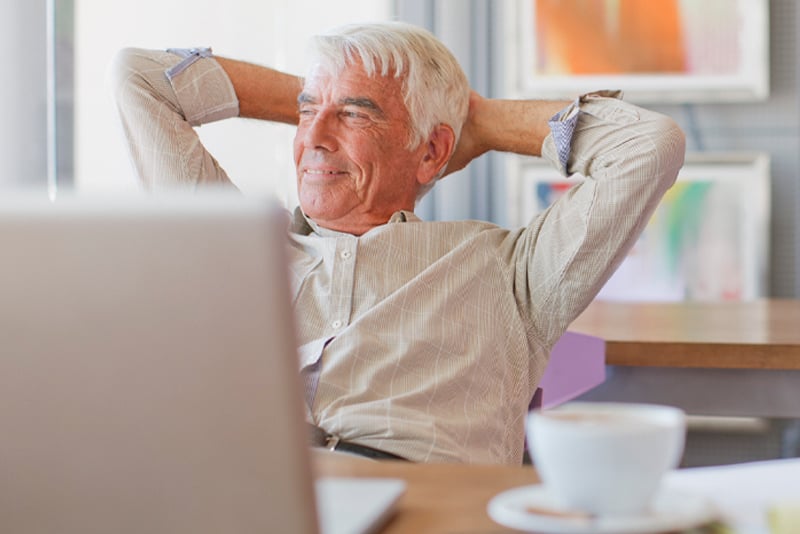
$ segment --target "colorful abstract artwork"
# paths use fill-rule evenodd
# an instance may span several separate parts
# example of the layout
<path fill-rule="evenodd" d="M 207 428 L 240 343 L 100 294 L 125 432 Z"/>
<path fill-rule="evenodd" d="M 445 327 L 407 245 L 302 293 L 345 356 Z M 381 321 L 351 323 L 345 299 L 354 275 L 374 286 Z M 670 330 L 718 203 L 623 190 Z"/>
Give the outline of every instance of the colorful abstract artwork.
<path fill-rule="evenodd" d="M 642 234 L 619 268 L 597 297 L 606 300 L 694 301 L 745 300 L 765 295 L 768 245 L 769 191 L 768 162 L 765 156 L 759 155 L 750 160 L 719 163 L 687 163 L 677 181 L 665 195 Z M 533 167 L 525 172 L 526 187 L 521 188 L 528 199 L 521 211 L 528 216 L 538 213 L 557 200 L 576 183 L 576 179 L 565 180 L 545 168 Z"/>
<path fill-rule="evenodd" d="M 633 100 L 681 100 L 686 101 L 766 98 L 768 91 L 768 1 L 761 0 L 518 0 L 523 3 L 513 17 L 521 27 L 521 80 L 526 92 L 569 97 L 586 90 L 621 89 Z"/>

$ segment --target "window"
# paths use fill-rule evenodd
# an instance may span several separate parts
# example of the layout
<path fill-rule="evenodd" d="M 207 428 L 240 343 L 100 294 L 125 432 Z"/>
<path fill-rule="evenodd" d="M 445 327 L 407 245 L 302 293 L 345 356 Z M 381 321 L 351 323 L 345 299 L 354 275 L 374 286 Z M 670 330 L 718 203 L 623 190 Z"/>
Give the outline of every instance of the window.
<path fill-rule="evenodd" d="M 7 78 L 0 86 L 0 98 L 5 105 L 3 119 L 0 123 L 0 187 L 53 187 L 59 174 L 64 183 L 72 183 L 72 58 L 71 45 L 73 37 L 72 0 L 8 0 L 4 5 L 3 16 L 0 20 L 0 45 L 7 53 L 5 57 Z"/>

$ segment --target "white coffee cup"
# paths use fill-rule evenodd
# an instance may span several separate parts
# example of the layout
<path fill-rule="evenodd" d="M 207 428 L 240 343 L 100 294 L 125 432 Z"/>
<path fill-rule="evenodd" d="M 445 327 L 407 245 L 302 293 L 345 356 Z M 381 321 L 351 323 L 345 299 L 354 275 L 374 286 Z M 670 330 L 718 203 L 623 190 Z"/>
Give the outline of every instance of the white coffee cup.
<path fill-rule="evenodd" d="M 535 467 L 548 492 L 558 504 L 567 509 L 599 515 L 633 515 L 645 512 L 652 500 L 665 473 L 678 466 L 683 453 L 686 431 L 686 417 L 682 410 L 668 406 L 645 404 L 598 402 L 572 402 L 550 410 L 530 412 L 526 430 L 529 450 Z"/>

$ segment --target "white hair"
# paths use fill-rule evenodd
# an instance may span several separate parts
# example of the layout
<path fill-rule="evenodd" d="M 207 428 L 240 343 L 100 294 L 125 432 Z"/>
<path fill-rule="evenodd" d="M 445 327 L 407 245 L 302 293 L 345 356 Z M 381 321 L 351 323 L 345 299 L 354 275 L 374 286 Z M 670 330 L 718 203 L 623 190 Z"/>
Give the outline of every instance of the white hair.
<path fill-rule="evenodd" d="M 313 55 L 312 68 L 323 67 L 336 75 L 354 62 L 360 62 L 368 76 L 391 76 L 401 80 L 404 103 L 410 116 L 411 135 L 408 144 L 408 149 L 414 149 L 427 140 L 434 128 L 440 124 L 447 124 L 453 129 L 457 143 L 468 112 L 470 88 L 465 74 L 455 57 L 433 34 L 419 27 L 400 22 L 384 22 L 380 23 L 346 25 L 314 37 L 311 42 Z M 427 191 L 428 187 L 420 192 L 419 198 Z"/>

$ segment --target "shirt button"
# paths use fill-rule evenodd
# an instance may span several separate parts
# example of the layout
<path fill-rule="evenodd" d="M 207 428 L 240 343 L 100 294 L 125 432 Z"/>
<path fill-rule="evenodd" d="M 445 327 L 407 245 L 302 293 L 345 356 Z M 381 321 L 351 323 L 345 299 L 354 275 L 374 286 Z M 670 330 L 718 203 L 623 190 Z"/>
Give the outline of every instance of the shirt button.
<path fill-rule="evenodd" d="M 342 324 L 343 324 L 341 320 L 334 320 L 331 324 L 332 328 L 337 329 L 341 328 Z"/>
<path fill-rule="evenodd" d="M 346 251 L 342 251 L 340 255 L 342 259 L 346 259 L 345 260 L 349 259 L 352 255 L 352 253 L 348 250 L 344 250 Z"/>

